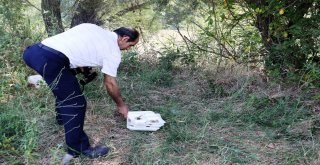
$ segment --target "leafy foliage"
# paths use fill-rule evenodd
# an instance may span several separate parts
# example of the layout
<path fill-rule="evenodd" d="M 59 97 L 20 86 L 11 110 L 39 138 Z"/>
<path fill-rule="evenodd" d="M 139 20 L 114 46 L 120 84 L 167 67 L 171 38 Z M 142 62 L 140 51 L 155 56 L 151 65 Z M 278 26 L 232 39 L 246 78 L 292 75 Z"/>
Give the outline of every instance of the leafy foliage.
<path fill-rule="evenodd" d="M 317 0 L 299 1 L 293 1 L 295 2 L 273 0 L 269 1 L 252 1 L 248 0 L 247 3 L 250 10 L 253 11 L 252 15 L 255 20 L 255 25 L 259 30 L 264 44 L 268 51 L 268 55 L 265 57 L 266 65 L 265 65 L 268 71 L 279 70 L 280 74 L 291 72 L 292 73 L 296 72 L 297 73 L 304 69 L 306 65 L 319 56 L 319 51 L 316 46 L 319 42 L 319 36 L 320 32 L 318 28 L 320 18 L 318 13 L 319 7 L 319 3 Z"/>
<path fill-rule="evenodd" d="M 178 27 L 186 22 L 191 23 L 200 29 L 200 36 L 195 40 L 188 40 L 189 44 L 194 46 L 193 48 L 206 52 L 201 55 L 207 54 L 238 62 L 253 63 L 256 65 L 258 63 L 263 64 L 267 72 L 272 76 L 290 77 L 292 73 L 300 75 L 304 73 L 307 65 L 319 60 L 319 18 L 319 0 L 297 1 L 284 1 L 274 0 L 268 1 L 264 0 L 260 1 L 254 1 L 248 0 L 244 1 L 234 1 L 228 0 L 215 2 L 207 1 L 200 1 L 196 2 L 190 1 L 182 4 L 192 4 L 193 18 L 200 18 L 196 19 L 188 20 L 188 15 L 185 14 L 184 5 L 177 5 L 174 0 L 163 3 L 167 8 L 164 12 L 164 17 L 168 20 L 175 23 L 169 23 Z M 204 23 L 199 20 L 206 20 Z"/>

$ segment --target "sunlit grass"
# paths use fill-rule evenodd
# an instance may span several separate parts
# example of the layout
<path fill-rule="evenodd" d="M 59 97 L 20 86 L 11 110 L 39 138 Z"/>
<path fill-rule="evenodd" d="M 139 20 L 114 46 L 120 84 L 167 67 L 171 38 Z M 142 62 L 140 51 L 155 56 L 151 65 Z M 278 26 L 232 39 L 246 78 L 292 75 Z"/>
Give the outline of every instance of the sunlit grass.
<path fill-rule="evenodd" d="M 309 105 L 313 97 L 306 97 L 310 91 L 306 92 L 269 81 L 257 73 L 251 72 L 244 66 L 223 66 L 210 68 L 181 66 L 174 64 L 171 58 L 163 58 L 159 61 L 151 61 L 138 58 L 135 53 L 128 52 L 119 71 L 118 80 L 122 95 L 132 111 L 144 111 L 148 110 L 160 113 L 166 124 L 159 130 L 155 132 L 149 132 L 129 131 L 126 127 L 126 121 L 114 115 L 117 107 L 107 93 L 103 84 L 103 75 L 99 74 L 98 78 L 84 87 L 84 93 L 88 101 L 85 128 L 93 145 L 102 144 L 111 147 L 111 152 L 108 156 L 94 160 L 83 157 L 74 158 L 70 163 L 77 164 L 174 164 L 291 164 L 316 164 L 318 159 L 319 145 L 319 123 L 318 116 Z M 0 94 L 0 114 L 1 128 L 0 161 L 9 164 L 57 164 L 65 153 L 64 133 L 63 128 L 55 124 L 54 98 L 48 87 L 44 86 L 38 89 L 27 87 L 26 77 L 35 73 L 20 63 L 16 66 L 6 64 L 1 73 L 5 73 L 1 79 Z"/>

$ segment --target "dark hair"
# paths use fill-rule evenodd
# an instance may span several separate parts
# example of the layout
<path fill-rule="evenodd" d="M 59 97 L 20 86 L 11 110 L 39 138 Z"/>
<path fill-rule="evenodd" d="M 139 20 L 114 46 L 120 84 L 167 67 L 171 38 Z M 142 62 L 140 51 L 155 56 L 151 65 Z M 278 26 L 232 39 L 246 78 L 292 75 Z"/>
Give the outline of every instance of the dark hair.
<path fill-rule="evenodd" d="M 136 29 L 123 27 L 121 27 L 113 31 L 116 33 L 116 34 L 122 37 L 124 36 L 128 36 L 129 38 L 128 42 L 130 42 L 134 41 L 139 37 L 139 33 Z"/>

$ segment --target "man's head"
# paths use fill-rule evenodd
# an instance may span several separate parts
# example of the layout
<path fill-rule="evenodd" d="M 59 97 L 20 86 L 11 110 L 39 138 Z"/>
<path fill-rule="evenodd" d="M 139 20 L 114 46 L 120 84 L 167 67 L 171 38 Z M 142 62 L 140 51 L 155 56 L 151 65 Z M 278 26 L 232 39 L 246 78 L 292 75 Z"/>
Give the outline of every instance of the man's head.
<path fill-rule="evenodd" d="M 115 30 L 114 31 L 118 36 L 118 44 L 121 50 L 125 50 L 129 49 L 133 46 L 137 44 L 139 40 L 139 33 L 136 29 L 130 28 L 122 27 Z"/>

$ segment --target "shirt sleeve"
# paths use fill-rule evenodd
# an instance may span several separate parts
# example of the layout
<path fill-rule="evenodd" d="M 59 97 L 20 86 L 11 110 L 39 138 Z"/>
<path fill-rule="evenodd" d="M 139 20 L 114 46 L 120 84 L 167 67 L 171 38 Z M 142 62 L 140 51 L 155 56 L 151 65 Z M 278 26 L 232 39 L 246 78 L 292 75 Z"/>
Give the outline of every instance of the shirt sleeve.
<path fill-rule="evenodd" d="M 121 56 L 113 56 L 113 58 L 103 59 L 103 63 L 101 71 L 102 72 L 108 75 L 113 77 L 117 77 L 117 70 L 121 61 Z"/>

